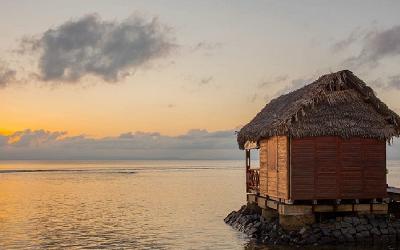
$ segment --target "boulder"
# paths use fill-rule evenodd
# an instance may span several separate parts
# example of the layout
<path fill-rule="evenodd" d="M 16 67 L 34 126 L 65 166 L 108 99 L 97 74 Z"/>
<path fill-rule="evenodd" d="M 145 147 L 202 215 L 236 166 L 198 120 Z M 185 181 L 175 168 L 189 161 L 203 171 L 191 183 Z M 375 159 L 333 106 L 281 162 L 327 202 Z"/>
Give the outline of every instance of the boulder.
<path fill-rule="evenodd" d="M 280 225 L 278 218 L 273 218 L 267 221 L 259 212 L 260 210 L 256 208 L 254 204 L 249 204 L 240 208 L 239 211 L 232 211 L 224 218 L 224 222 L 230 225 L 237 230 L 243 232 L 251 237 L 267 244 L 299 246 L 308 245 L 314 245 L 347 244 L 355 241 L 359 244 L 379 244 L 389 242 L 396 242 L 397 237 L 400 241 L 400 220 L 383 215 L 370 215 L 348 216 L 325 219 L 318 223 L 316 222 L 312 223 L 308 226 L 304 226 L 299 229 L 286 229 Z"/>

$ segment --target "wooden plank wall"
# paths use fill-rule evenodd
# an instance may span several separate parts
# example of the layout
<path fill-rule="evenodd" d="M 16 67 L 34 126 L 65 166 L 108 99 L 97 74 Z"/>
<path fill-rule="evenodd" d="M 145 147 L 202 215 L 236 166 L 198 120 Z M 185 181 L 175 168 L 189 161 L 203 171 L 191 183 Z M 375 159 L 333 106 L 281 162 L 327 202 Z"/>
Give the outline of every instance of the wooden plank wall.
<path fill-rule="evenodd" d="M 363 180 L 364 195 L 368 197 L 376 196 L 379 197 L 386 197 L 387 195 L 386 165 L 386 143 L 383 141 L 379 141 L 370 139 L 366 139 L 363 144 L 363 159 L 364 167 L 363 176 Z"/>
<path fill-rule="evenodd" d="M 314 174 L 315 164 L 314 159 L 315 155 L 314 142 L 313 138 L 304 138 L 300 139 L 291 139 L 291 177 L 290 198 L 293 199 L 310 199 L 310 195 L 311 193 L 313 198 L 314 188 Z"/>
<path fill-rule="evenodd" d="M 337 186 L 341 185 L 341 191 L 338 187 L 338 190 L 340 190 L 338 196 L 341 192 L 343 198 L 348 198 L 355 197 L 362 193 L 364 188 L 363 185 L 363 157 L 363 143 L 362 139 L 356 138 L 350 140 L 342 140 L 341 147 L 341 165 L 337 165 L 341 167 L 341 175 L 339 179 L 338 177 Z"/>
<path fill-rule="evenodd" d="M 270 196 L 275 198 L 279 198 L 288 199 L 289 195 L 288 180 L 288 138 L 285 136 L 276 136 L 260 141 L 260 151 L 259 149 L 260 157 L 260 193 L 265 196 Z"/>
<path fill-rule="evenodd" d="M 364 199 L 381 198 L 386 197 L 386 148 L 385 141 L 359 138 L 343 139 L 339 137 L 308 137 L 310 138 L 292 139 L 291 144 L 291 171 L 292 178 L 290 192 L 290 199 L 294 200 L 315 199 Z"/>
<path fill-rule="evenodd" d="M 336 137 L 322 137 L 314 141 L 315 158 L 316 162 L 314 165 L 314 176 L 316 177 L 314 180 L 314 195 L 316 199 L 329 199 L 329 197 L 336 197 L 338 194 L 338 189 L 337 176 L 341 169 L 338 169 L 338 165 L 335 159 L 339 158 L 338 154 L 339 150 L 338 145 L 338 141 Z"/>
<path fill-rule="evenodd" d="M 259 184 L 260 190 L 260 194 L 264 196 L 267 196 L 268 192 L 267 183 L 268 176 L 267 167 L 268 155 L 267 144 L 268 146 L 267 140 L 263 140 L 261 141 L 260 142 L 259 155 L 260 169 L 259 174 L 260 186 Z"/>
<path fill-rule="evenodd" d="M 277 155 L 278 161 L 277 165 L 278 169 L 277 183 L 278 185 L 278 192 L 277 196 L 278 198 L 289 199 L 289 156 L 288 151 L 289 153 L 288 146 L 289 146 L 288 141 L 288 137 L 284 136 L 278 136 L 277 139 L 278 147 L 278 151 Z"/>
<path fill-rule="evenodd" d="M 267 195 L 274 197 L 278 197 L 277 188 L 277 176 L 278 178 L 277 171 L 277 137 L 273 137 L 269 139 L 268 140 L 268 144 L 267 148 L 268 156 L 267 167 L 268 171 L 267 178 L 268 191 Z"/>

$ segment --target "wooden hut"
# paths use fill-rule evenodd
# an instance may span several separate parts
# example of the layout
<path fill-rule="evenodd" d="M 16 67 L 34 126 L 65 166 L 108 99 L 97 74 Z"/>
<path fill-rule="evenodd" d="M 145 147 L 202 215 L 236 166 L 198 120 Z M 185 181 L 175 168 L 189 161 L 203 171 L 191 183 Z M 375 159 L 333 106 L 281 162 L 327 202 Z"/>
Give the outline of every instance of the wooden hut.
<path fill-rule="evenodd" d="M 316 203 L 321 200 L 364 199 L 381 199 L 387 196 L 386 169 L 386 142 L 390 141 L 393 136 L 400 136 L 400 117 L 377 98 L 372 89 L 350 71 L 345 70 L 323 76 L 314 82 L 299 89 L 272 100 L 246 125 L 238 133 L 237 139 L 240 149 L 246 150 L 246 169 L 247 191 L 269 199 L 278 200 L 288 204 L 298 201 L 310 200 Z M 259 149 L 260 169 L 252 169 L 250 165 L 250 150 L 255 148 Z"/>

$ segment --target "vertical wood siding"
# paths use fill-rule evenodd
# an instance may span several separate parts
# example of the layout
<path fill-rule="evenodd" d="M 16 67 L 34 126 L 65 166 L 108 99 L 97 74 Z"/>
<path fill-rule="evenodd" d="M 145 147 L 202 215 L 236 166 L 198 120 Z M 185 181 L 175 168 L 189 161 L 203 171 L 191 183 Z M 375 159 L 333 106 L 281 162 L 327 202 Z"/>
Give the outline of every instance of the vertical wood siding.
<path fill-rule="evenodd" d="M 271 138 L 260 141 L 260 151 L 259 149 L 260 157 L 260 192 L 262 195 L 269 196 L 277 198 L 281 198 L 288 199 L 289 195 L 288 190 L 288 140 L 286 136 L 276 136 Z"/>
<path fill-rule="evenodd" d="M 278 153 L 277 157 L 278 161 L 277 165 L 278 169 L 278 175 L 277 180 L 278 184 L 277 186 L 278 192 L 277 197 L 280 198 L 287 199 L 289 198 L 288 179 L 289 172 L 288 159 L 288 137 L 284 136 L 279 136 L 278 138 L 277 136 L 278 149 Z"/>
<path fill-rule="evenodd" d="M 296 199 L 309 199 L 311 193 L 313 198 L 314 189 L 315 161 L 315 151 L 314 142 L 312 138 L 305 138 L 300 141 L 292 139 L 291 142 L 292 143 L 291 148 L 291 185 L 290 189 L 291 193 L 290 198 L 293 199 L 296 197 Z"/>
<path fill-rule="evenodd" d="M 260 165 L 260 169 L 259 173 L 260 173 L 259 177 L 260 183 L 259 188 L 260 186 L 260 194 L 266 196 L 267 196 L 268 192 L 268 187 L 267 183 L 268 175 L 267 165 L 268 159 L 268 155 L 267 144 L 268 146 L 267 140 L 264 140 L 260 142 L 259 156 Z"/>
<path fill-rule="evenodd" d="M 277 176 L 278 178 L 277 171 L 277 137 L 273 137 L 269 139 L 268 140 L 268 144 L 267 148 L 268 156 L 268 161 L 267 167 L 268 171 L 267 172 L 268 176 L 267 180 L 268 190 L 268 195 L 273 197 L 277 197 Z"/>
<path fill-rule="evenodd" d="M 386 148 L 385 141 L 373 139 L 365 139 L 359 138 L 343 139 L 339 137 L 307 137 L 309 138 L 291 139 L 291 170 L 292 180 L 290 190 L 290 199 L 294 200 L 311 199 L 363 199 L 382 198 L 386 196 Z"/>

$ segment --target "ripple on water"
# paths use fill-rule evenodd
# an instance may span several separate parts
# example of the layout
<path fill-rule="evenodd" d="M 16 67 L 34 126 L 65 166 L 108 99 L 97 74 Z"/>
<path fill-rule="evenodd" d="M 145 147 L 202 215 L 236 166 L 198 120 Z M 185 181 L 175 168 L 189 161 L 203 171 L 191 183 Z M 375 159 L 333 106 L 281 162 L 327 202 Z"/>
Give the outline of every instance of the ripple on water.
<path fill-rule="evenodd" d="M 145 165 L 119 165 L 114 163 L 110 166 L 98 165 L 86 169 L 86 165 L 64 165 L 52 167 L 45 164 L 33 167 L 26 164 L 22 166 L 9 166 L 5 169 L 0 167 L 0 249 L 16 248 L 23 249 L 57 249 L 61 248 L 88 249 L 110 248 L 119 249 L 202 249 L 206 248 L 231 249 L 243 248 L 247 240 L 224 224 L 223 219 L 228 212 L 240 206 L 244 200 L 244 180 L 242 168 L 231 167 L 233 162 L 228 162 L 224 165 L 217 161 L 217 167 L 212 165 L 208 166 L 209 162 L 195 162 L 192 170 L 187 162 L 182 166 L 172 166 L 161 162 L 159 166 L 154 166 L 154 171 Z M 234 162 L 239 167 L 242 163 Z"/>

